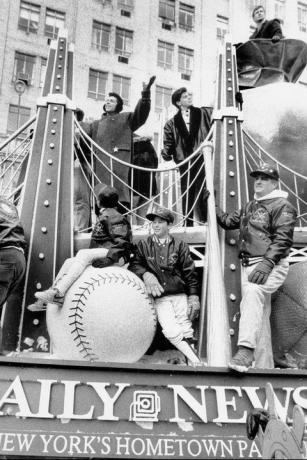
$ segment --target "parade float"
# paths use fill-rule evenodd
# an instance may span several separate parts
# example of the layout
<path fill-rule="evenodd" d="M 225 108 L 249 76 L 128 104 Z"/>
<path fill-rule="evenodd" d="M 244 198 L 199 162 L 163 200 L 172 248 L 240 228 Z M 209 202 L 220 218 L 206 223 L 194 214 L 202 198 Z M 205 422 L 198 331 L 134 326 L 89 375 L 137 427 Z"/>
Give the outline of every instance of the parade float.
<path fill-rule="evenodd" d="M 236 48 L 228 41 L 219 55 L 212 129 L 204 143 L 187 160 L 187 174 L 200 157 L 204 156 L 206 167 L 206 186 L 209 191 L 207 224 L 199 222 L 196 215 L 193 228 L 186 225 L 186 214 L 181 204 L 183 195 L 190 190 L 180 190 L 177 166 L 164 164 L 157 169 L 148 169 L 126 163 L 113 153 L 104 151 L 88 137 L 75 117 L 76 106 L 73 91 L 73 47 L 68 44 L 66 34 L 61 32 L 57 41 L 51 42 L 45 81 L 36 115 L 0 147 L 10 165 L 3 172 L 11 178 L 2 192 L 18 205 L 29 246 L 24 295 L 9 299 L 2 317 L 3 348 L 12 354 L 0 358 L 0 458 L 7 458 L 223 458 L 259 458 L 263 454 L 271 458 L 295 458 L 306 455 L 304 436 L 304 413 L 307 409 L 307 297 L 305 283 L 307 270 L 306 189 L 305 133 L 306 117 L 301 101 L 306 100 L 306 88 L 288 80 L 257 87 L 251 67 L 243 69 L 251 89 L 244 89 L 243 98 L 238 97 L 240 72 L 238 77 Z M 204 365 L 200 367 L 191 367 L 180 361 L 157 359 L 155 350 L 148 350 L 156 334 L 157 322 L 152 303 L 141 280 L 121 267 L 95 268 L 89 267 L 68 292 L 63 307 L 49 303 L 46 312 L 32 312 L 27 307 L 34 301 L 34 292 L 49 286 L 65 260 L 81 248 L 89 247 L 90 231 L 73 232 L 74 154 L 84 156 L 84 179 L 92 192 L 96 181 L 94 164 L 99 161 L 109 174 L 111 184 L 119 180 L 114 171 L 115 163 L 131 168 L 130 182 L 126 185 L 132 199 L 127 213 L 131 219 L 135 241 L 147 235 L 150 230 L 145 220 L 142 224 L 132 197 L 141 193 L 133 187 L 136 174 L 147 174 L 150 182 L 157 180 L 158 192 L 147 197 L 142 196 L 149 208 L 154 201 L 173 209 L 177 218 L 172 232 L 188 243 L 202 280 L 201 313 L 197 324 L 198 354 Z M 224 210 L 232 211 L 240 207 L 250 196 L 249 173 L 260 161 L 273 160 L 281 176 L 281 187 L 289 192 L 289 199 L 297 207 L 299 215 L 290 260 L 292 264 L 288 279 L 273 303 L 272 327 L 275 356 L 285 367 L 272 370 L 253 369 L 243 376 L 228 371 L 227 363 L 236 346 L 240 297 L 240 264 L 237 256 L 236 233 L 216 230 L 215 199 Z M 246 418 L 253 409 L 268 409 L 270 420 L 265 430 L 260 427 L 258 439 L 249 440 L 246 435 Z M 286 325 L 273 310 L 290 311 Z M 282 98 L 289 90 L 292 107 L 287 119 L 288 102 Z M 274 115 L 274 124 L 264 123 L 268 110 Z M 272 154 L 272 139 L 279 142 L 277 151 Z M 255 111 L 263 101 L 260 119 Z M 282 52 L 285 40 L 275 45 Z M 9 193 L 11 180 L 16 184 Z M 282 84 L 282 91 L 273 89 Z"/>

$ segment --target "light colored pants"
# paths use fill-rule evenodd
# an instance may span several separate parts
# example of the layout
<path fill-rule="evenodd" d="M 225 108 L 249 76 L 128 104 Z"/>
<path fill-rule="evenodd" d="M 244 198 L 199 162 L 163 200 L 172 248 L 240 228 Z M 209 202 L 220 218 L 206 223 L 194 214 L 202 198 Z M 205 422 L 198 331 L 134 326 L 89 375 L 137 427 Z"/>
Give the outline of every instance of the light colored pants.
<path fill-rule="evenodd" d="M 170 295 L 159 298 L 155 298 L 154 301 L 160 325 L 166 338 L 176 347 L 181 342 L 183 338 L 193 338 L 193 331 L 192 324 L 187 315 L 188 309 L 187 294 L 178 294 L 176 295 Z"/>
<path fill-rule="evenodd" d="M 78 252 L 75 257 L 66 259 L 59 272 L 53 284 L 53 286 L 59 290 L 60 294 L 64 296 L 70 287 L 80 276 L 83 272 L 87 266 L 91 265 L 95 260 L 105 258 L 109 250 L 105 248 L 92 248 L 90 249 L 83 249 Z"/>
<path fill-rule="evenodd" d="M 242 297 L 240 305 L 240 316 L 238 345 L 244 346 L 255 349 L 255 368 L 274 368 L 273 354 L 272 350 L 270 322 L 271 306 L 271 296 L 284 282 L 287 276 L 289 269 L 289 263 L 287 259 L 282 259 L 279 263 L 275 265 L 265 284 L 259 285 L 248 281 L 248 276 L 255 268 L 257 264 L 247 267 L 242 267 L 241 276 L 241 281 Z"/>

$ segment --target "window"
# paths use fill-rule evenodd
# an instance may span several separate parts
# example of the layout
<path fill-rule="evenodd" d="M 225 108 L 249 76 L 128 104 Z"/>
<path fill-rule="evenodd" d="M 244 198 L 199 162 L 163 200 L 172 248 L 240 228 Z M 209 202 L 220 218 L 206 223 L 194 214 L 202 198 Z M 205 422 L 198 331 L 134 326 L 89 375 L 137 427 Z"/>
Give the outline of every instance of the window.
<path fill-rule="evenodd" d="M 113 91 L 117 93 L 121 96 L 123 100 L 125 105 L 129 105 L 130 88 L 131 80 L 132 79 L 124 77 L 117 75 L 113 75 Z"/>
<path fill-rule="evenodd" d="M 159 3 L 159 17 L 162 19 L 172 21 L 174 22 L 175 18 L 175 0 L 160 0 Z"/>
<path fill-rule="evenodd" d="M 171 100 L 172 90 L 173 89 L 160 86 L 157 85 L 156 88 L 155 109 L 156 112 L 161 112 L 164 108 L 168 109 L 171 104 Z"/>
<path fill-rule="evenodd" d="M 194 29 L 195 10 L 194 6 L 187 5 L 182 3 L 180 3 L 179 10 L 179 27 L 186 30 L 190 31 Z"/>
<path fill-rule="evenodd" d="M 27 80 L 28 84 L 32 84 L 33 74 L 35 62 L 35 56 L 33 56 L 25 54 L 19 52 L 15 52 L 15 59 L 14 68 L 13 81 L 15 81 L 19 79 Z"/>
<path fill-rule="evenodd" d="M 306 32 L 307 30 L 307 5 L 302 3 L 298 3 L 298 22 L 299 30 L 302 32 Z"/>
<path fill-rule="evenodd" d="M 274 17 L 279 18 L 282 24 L 284 21 L 285 8 L 285 4 L 284 0 L 275 0 L 274 9 Z"/>
<path fill-rule="evenodd" d="M 116 28 L 115 50 L 115 52 L 124 56 L 128 56 L 132 53 L 133 45 L 133 32 L 128 30 L 117 27 Z"/>
<path fill-rule="evenodd" d="M 45 58 L 41 58 L 40 76 L 40 80 L 39 87 L 43 87 L 45 79 L 46 72 L 47 66 L 47 59 Z"/>
<path fill-rule="evenodd" d="M 27 121 L 29 120 L 31 114 L 31 110 L 30 108 L 13 105 L 10 104 L 9 107 L 8 120 L 7 129 L 7 133 L 10 133 L 14 132 L 20 127 Z"/>
<path fill-rule="evenodd" d="M 108 75 L 107 72 L 103 72 L 91 69 L 89 71 L 89 78 L 88 97 L 97 100 L 104 100 L 106 95 L 106 87 Z"/>
<path fill-rule="evenodd" d="M 118 0 L 118 7 L 119 9 L 123 9 L 129 11 L 133 10 L 134 6 L 134 0 Z"/>
<path fill-rule="evenodd" d="M 165 69 L 172 69 L 173 67 L 174 53 L 174 45 L 159 40 L 158 43 L 158 60 L 157 64 Z"/>
<path fill-rule="evenodd" d="M 217 15 L 217 38 L 222 44 L 224 41 L 224 36 L 228 33 L 229 29 L 228 27 L 229 25 L 229 19 L 223 16 Z"/>
<path fill-rule="evenodd" d="M 20 6 L 20 11 L 19 15 L 18 28 L 27 32 L 28 33 L 37 33 L 39 22 L 40 10 L 40 6 L 23 1 L 21 1 Z"/>
<path fill-rule="evenodd" d="M 194 62 L 194 51 L 190 49 L 182 47 L 179 47 L 178 54 L 178 68 L 179 72 L 189 75 L 192 73 Z"/>
<path fill-rule="evenodd" d="M 47 8 L 46 13 L 45 34 L 45 36 L 49 37 L 53 39 L 56 39 L 58 34 L 59 29 L 64 27 L 65 25 L 65 13 L 54 10 Z"/>
<path fill-rule="evenodd" d="M 110 40 L 111 26 L 106 24 L 95 21 L 93 21 L 92 34 L 92 46 L 100 50 L 103 50 L 108 51 L 109 49 Z"/>

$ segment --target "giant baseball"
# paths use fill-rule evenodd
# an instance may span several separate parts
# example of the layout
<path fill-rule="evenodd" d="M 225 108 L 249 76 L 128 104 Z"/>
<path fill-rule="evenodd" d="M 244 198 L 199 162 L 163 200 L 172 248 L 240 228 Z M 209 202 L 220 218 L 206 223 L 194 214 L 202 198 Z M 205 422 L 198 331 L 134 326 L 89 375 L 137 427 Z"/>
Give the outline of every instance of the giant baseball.
<path fill-rule="evenodd" d="M 154 336 L 157 322 L 155 310 L 151 300 L 147 294 L 144 283 L 133 273 L 125 269 L 115 266 L 103 268 L 95 268 L 90 265 L 71 287 L 67 293 L 62 307 L 54 304 L 48 304 L 47 311 L 47 325 L 54 357 L 64 359 L 110 362 L 131 363 L 138 361 L 148 349 Z"/>

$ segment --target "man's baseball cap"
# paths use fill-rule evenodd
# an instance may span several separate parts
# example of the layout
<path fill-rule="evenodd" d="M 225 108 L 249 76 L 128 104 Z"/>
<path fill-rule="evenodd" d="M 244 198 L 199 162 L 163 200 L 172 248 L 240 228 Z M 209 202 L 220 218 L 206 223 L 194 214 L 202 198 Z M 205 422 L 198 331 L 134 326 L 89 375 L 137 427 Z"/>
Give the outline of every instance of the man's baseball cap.
<path fill-rule="evenodd" d="M 176 104 L 180 99 L 183 93 L 187 92 L 187 88 L 186 87 L 182 87 L 173 92 L 171 99 L 172 104 L 178 108 Z"/>
<path fill-rule="evenodd" d="M 268 163 L 263 163 L 260 165 L 254 170 L 250 173 L 250 176 L 255 177 L 260 174 L 266 175 L 272 179 L 277 180 L 279 180 L 279 174 L 276 168 L 272 165 Z"/>
<path fill-rule="evenodd" d="M 155 207 L 154 205 L 152 212 L 147 214 L 146 217 L 148 220 L 152 221 L 156 218 L 154 217 L 159 217 L 164 220 L 166 220 L 169 224 L 174 222 L 174 215 L 167 209 L 157 205 Z"/>

